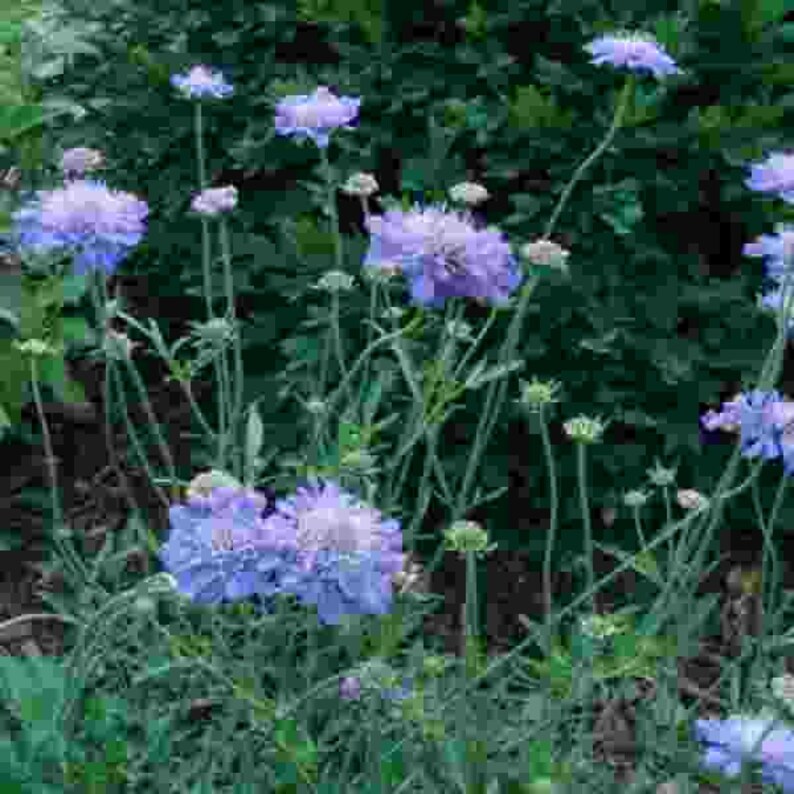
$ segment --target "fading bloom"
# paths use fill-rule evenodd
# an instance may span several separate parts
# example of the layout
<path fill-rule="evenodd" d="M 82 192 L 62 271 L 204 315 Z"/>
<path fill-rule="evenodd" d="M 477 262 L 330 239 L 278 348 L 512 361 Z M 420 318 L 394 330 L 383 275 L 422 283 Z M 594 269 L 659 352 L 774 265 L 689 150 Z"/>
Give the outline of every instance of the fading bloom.
<path fill-rule="evenodd" d="M 765 783 L 773 783 L 783 787 L 784 792 L 794 792 L 794 731 L 788 729 L 781 723 L 763 719 L 749 719 L 735 716 L 725 720 L 696 720 L 694 726 L 694 738 L 706 748 L 701 764 L 707 769 L 716 770 L 733 779 L 740 774 L 744 762 L 757 760 L 762 766 L 762 778 Z"/>
<path fill-rule="evenodd" d="M 299 487 L 294 495 L 276 502 L 275 511 L 266 519 L 279 536 L 293 534 L 298 551 L 297 556 L 302 578 L 291 591 L 304 603 L 317 605 L 320 622 L 337 624 L 343 615 L 358 614 L 385 614 L 390 610 L 392 601 L 392 576 L 402 570 L 404 560 L 401 528 L 396 520 L 382 520 L 379 511 L 360 503 L 355 497 L 332 482 L 318 482 L 312 479 L 307 487 Z"/>
<path fill-rule="evenodd" d="M 694 489 L 682 489 L 677 491 L 676 499 L 679 506 L 686 510 L 691 510 L 696 509 L 708 503 L 708 499 Z"/>
<path fill-rule="evenodd" d="M 754 191 L 776 194 L 787 203 L 794 203 L 794 153 L 787 153 L 775 152 L 768 155 L 766 160 L 750 165 L 751 172 L 750 176 L 745 182 L 745 186 Z"/>
<path fill-rule="evenodd" d="M 81 178 L 86 171 L 99 168 L 104 164 L 103 154 L 99 150 L 83 147 L 76 147 L 67 150 L 63 153 L 61 163 L 61 168 L 67 179 Z"/>
<path fill-rule="evenodd" d="M 379 190 L 379 186 L 375 178 L 372 174 L 364 172 L 360 172 L 349 177 L 341 188 L 342 191 L 350 195 L 362 197 L 369 197 Z"/>
<path fill-rule="evenodd" d="M 455 184 L 449 191 L 449 195 L 452 201 L 472 206 L 482 203 L 488 199 L 490 195 L 486 188 L 478 183 L 466 182 Z"/>
<path fill-rule="evenodd" d="M 191 495 L 184 504 L 172 505 L 169 511 L 171 529 L 167 540 L 160 549 L 159 556 L 164 568 L 176 578 L 178 590 L 199 604 L 217 604 L 223 601 L 241 600 L 256 595 L 265 599 L 278 593 L 295 578 L 295 538 L 288 528 L 265 523 L 269 502 L 267 495 L 248 489 L 216 487 L 207 495 L 199 494 Z"/>
<path fill-rule="evenodd" d="M 524 244 L 520 250 L 520 255 L 532 265 L 539 266 L 546 268 L 555 268 L 563 271 L 567 270 L 567 261 L 570 255 L 568 251 L 558 244 L 546 239 L 539 239 L 539 240 Z"/>
<path fill-rule="evenodd" d="M 75 180 L 58 189 L 37 191 L 37 198 L 13 214 L 20 246 L 37 252 L 64 249 L 76 249 L 74 267 L 76 274 L 81 275 L 92 269 L 100 269 L 111 275 L 119 263 L 142 238 L 146 228 L 145 221 L 149 211 L 146 203 L 132 194 L 108 189 L 104 182 L 89 180 Z"/>
<path fill-rule="evenodd" d="M 191 68 L 189 72 L 183 75 L 172 75 L 170 79 L 171 85 L 176 88 L 184 95 L 190 98 L 198 98 L 213 97 L 219 99 L 225 98 L 233 93 L 233 86 L 227 83 L 221 73 L 212 71 L 208 66 L 198 65 Z"/>
<path fill-rule="evenodd" d="M 658 78 L 682 72 L 675 62 L 658 42 L 651 36 L 640 33 L 620 33 L 598 37 L 584 48 L 593 56 L 591 62 L 595 65 L 609 64 L 617 68 L 624 68 L 634 72 L 647 72 Z"/>
<path fill-rule="evenodd" d="M 287 97 L 278 102 L 276 109 L 275 128 L 278 135 L 293 135 L 299 140 L 310 138 L 319 148 L 326 148 L 329 144 L 331 130 L 339 128 L 353 129 L 352 122 L 357 121 L 361 99 L 346 96 L 336 97 L 326 86 L 320 86 L 310 95 L 297 95 Z"/>
<path fill-rule="evenodd" d="M 231 211 L 237 206 L 238 192 L 234 186 L 226 186 L 222 187 L 205 189 L 194 197 L 191 203 L 191 207 L 195 212 L 213 217 L 221 213 Z"/>
<path fill-rule="evenodd" d="M 390 210 L 381 216 L 366 218 L 365 225 L 373 238 L 363 264 L 367 268 L 380 268 L 398 263 L 410 282 L 412 299 L 419 304 L 435 307 L 441 306 L 447 298 L 460 297 L 481 298 L 497 304 L 505 304 L 521 279 L 516 260 L 504 235 L 496 229 L 477 230 L 470 219 L 459 213 L 447 212 L 444 205 L 417 206 L 412 211 Z"/>

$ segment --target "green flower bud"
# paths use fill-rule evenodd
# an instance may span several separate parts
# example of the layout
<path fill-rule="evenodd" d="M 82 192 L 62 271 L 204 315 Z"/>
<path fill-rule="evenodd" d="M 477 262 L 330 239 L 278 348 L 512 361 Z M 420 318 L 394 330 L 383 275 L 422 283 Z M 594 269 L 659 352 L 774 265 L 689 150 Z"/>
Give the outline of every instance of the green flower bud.
<path fill-rule="evenodd" d="M 575 442 L 583 444 L 593 444 L 600 440 L 605 426 L 599 419 L 594 419 L 583 416 L 579 416 L 564 423 L 564 428 L 567 435 Z"/>

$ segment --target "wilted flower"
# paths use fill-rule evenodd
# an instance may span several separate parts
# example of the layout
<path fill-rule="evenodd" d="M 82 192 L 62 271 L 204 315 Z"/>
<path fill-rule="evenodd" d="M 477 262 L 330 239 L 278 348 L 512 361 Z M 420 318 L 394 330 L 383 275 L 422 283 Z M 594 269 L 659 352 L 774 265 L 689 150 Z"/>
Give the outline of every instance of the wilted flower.
<path fill-rule="evenodd" d="M 352 290 L 355 279 L 350 275 L 344 272 L 336 270 L 332 270 L 327 272 L 320 278 L 315 286 L 315 289 L 323 290 L 331 293 Z"/>
<path fill-rule="evenodd" d="M 221 73 L 212 71 L 209 67 L 202 65 L 197 65 L 184 75 L 172 75 L 170 79 L 171 84 L 189 98 L 198 98 L 213 97 L 219 99 L 225 98 L 233 93 L 233 86 L 227 83 Z"/>
<path fill-rule="evenodd" d="M 286 527 L 266 523 L 264 516 L 269 501 L 264 494 L 248 489 L 219 487 L 207 495 L 197 494 L 190 496 L 185 504 L 172 505 L 169 511 L 171 528 L 167 540 L 160 549 L 159 556 L 164 568 L 175 577 L 179 591 L 197 603 L 210 604 L 244 599 L 254 595 L 267 598 L 281 591 L 282 586 L 291 584 L 295 574 L 295 536 Z"/>
<path fill-rule="evenodd" d="M 316 604 L 320 621 L 324 623 L 338 623 L 342 615 L 357 614 L 385 614 L 390 610 L 392 599 L 392 576 L 402 569 L 403 561 L 401 528 L 396 520 L 382 520 L 380 512 L 359 502 L 355 497 L 332 482 L 319 482 L 312 480 L 307 487 L 299 487 L 294 495 L 276 502 L 276 508 L 266 521 L 277 529 L 277 534 L 294 533 L 302 577 L 292 591 L 302 603 Z"/>
<path fill-rule="evenodd" d="M 692 489 L 683 489 L 677 491 L 676 499 L 679 505 L 686 510 L 690 510 L 698 508 L 704 505 L 708 502 L 707 498 L 705 497 L 697 491 Z"/>
<path fill-rule="evenodd" d="M 785 792 L 794 791 L 794 732 L 781 724 L 764 719 L 753 719 L 738 717 L 732 717 L 726 720 L 695 720 L 694 732 L 695 740 L 706 746 L 702 763 L 704 767 L 718 771 L 731 778 L 739 776 L 743 763 L 757 760 L 762 766 L 762 778 L 764 782 L 782 786 Z"/>
<path fill-rule="evenodd" d="M 485 187 L 477 183 L 469 182 L 463 182 L 455 185 L 449 190 L 449 195 L 452 201 L 472 206 L 479 204 L 487 200 L 490 194 Z"/>
<path fill-rule="evenodd" d="M 104 182 L 89 180 L 75 180 L 58 189 L 37 191 L 37 198 L 13 214 L 20 246 L 37 251 L 64 249 L 76 249 L 75 271 L 79 276 L 92 269 L 100 269 L 111 275 L 118 264 L 141 239 L 146 229 L 145 222 L 149 210 L 147 204 L 130 193 L 108 189 Z"/>
<path fill-rule="evenodd" d="M 617 68 L 625 68 L 635 72 L 649 72 L 656 78 L 679 73 L 681 71 L 659 43 L 647 34 L 627 32 L 601 36 L 586 46 L 585 50 L 593 56 L 591 62 L 595 65 L 609 64 Z"/>
<path fill-rule="evenodd" d="M 776 152 L 768 155 L 766 160 L 750 165 L 751 175 L 745 182 L 746 187 L 755 191 L 777 194 L 787 203 L 794 203 L 794 153 L 786 153 Z"/>
<path fill-rule="evenodd" d="M 567 270 L 567 260 L 570 253 L 561 246 L 551 240 L 539 239 L 539 240 L 524 244 L 520 250 L 521 256 L 532 265 L 563 270 Z"/>
<path fill-rule="evenodd" d="M 63 153 L 61 161 L 61 168 L 67 178 L 72 179 L 82 177 L 86 171 L 99 168 L 104 164 L 103 154 L 99 150 L 83 147 L 76 147 L 67 150 Z"/>
<path fill-rule="evenodd" d="M 403 568 L 393 576 L 393 584 L 399 594 L 408 593 L 418 593 L 425 592 L 427 588 L 427 584 L 422 566 L 408 553 L 405 557 Z"/>
<path fill-rule="evenodd" d="M 414 302 L 435 307 L 442 305 L 447 298 L 458 297 L 482 298 L 497 304 L 504 304 L 521 279 L 516 260 L 503 234 L 493 229 L 479 230 L 473 226 L 471 220 L 459 213 L 446 212 L 443 205 L 424 207 L 415 206 L 412 211 L 390 210 L 381 216 L 366 218 L 365 225 L 373 238 L 363 264 L 367 268 L 379 268 L 397 263 L 409 279 Z"/>
<path fill-rule="evenodd" d="M 583 416 L 578 416 L 564 423 L 564 429 L 569 438 L 576 442 L 584 444 L 591 444 L 596 442 L 601 438 L 605 425 L 598 419 L 594 419 Z"/>
<path fill-rule="evenodd" d="M 278 135 L 293 135 L 300 140 L 311 138 L 319 148 L 326 148 L 330 140 L 329 136 L 331 131 L 338 128 L 352 128 L 352 122 L 357 120 L 361 99 L 346 96 L 336 97 L 326 86 L 320 86 L 310 95 L 297 95 L 287 97 L 279 101 L 276 107 L 275 129 Z"/>
<path fill-rule="evenodd" d="M 191 203 L 191 208 L 196 212 L 204 215 L 215 216 L 223 212 L 227 212 L 232 210 L 237 206 L 238 192 L 234 186 L 223 186 L 225 187 L 209 188 L 204 190 L 194 197 Z"/>
<path fill-rule="evenodd" d="M 360 172 L 349 177 L 341 188 L 342 191 L 350 195 L 362 197 L 369 197 L 378 191 L 379 187 L 375 178 L 372 174 L 364 172 Z"/>

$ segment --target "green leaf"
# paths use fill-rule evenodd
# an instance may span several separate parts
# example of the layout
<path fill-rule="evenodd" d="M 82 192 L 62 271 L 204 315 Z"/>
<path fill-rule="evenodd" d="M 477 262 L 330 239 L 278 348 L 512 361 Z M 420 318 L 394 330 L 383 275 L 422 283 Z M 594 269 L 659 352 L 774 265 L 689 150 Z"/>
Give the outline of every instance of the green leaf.
<path fill-rule="evenodd" d="M 246 481 L 252 483 L 255 476 L 255 470 L 257 458 L 262 448 L 264 439 L 264 427 L 256 405 L 252 405 L 249 411 L 246 430 L 245 453 Z"/>
<path fill-rule="evenodd" d="M 27 132 L 41 128 L 45 124 L 41 105 L 30 105 L 20 104 L 18 105 L 6 105 L 0 106 L 0 141 L 12 141 Z"/>

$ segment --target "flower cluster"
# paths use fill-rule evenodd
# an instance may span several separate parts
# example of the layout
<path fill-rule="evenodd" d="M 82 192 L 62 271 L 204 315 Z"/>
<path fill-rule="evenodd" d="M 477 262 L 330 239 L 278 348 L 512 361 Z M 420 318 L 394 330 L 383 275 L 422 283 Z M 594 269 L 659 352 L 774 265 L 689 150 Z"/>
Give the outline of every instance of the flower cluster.
<path fill-rule="evenodd" d="M 460 213 L 446 211 L 445 205 L 415 206 L 412 211 L 388 210 L 383 216 L 372 216 L 366 219 L 365 224 L 372 237 L 363 265 L 369 268 L 392 267 L 396 264 L 409 279 L 412 299 L 419 304 L 436 307 L 443 304 L 448 297 L 467 297 L 485 299 L 497 304 L 504 304 L 520 282 L 521 278 L 516 258 L 503 234 L 493 229 L 476 229 L 469 218 Z"/>
<path fill-rule="evenodd" d="M 794 470 L 794 403 L 785 401 L 777 391 L 768 391 L 753 390 L 739 395 L 737 399 L 723 404 L 721 412 L 709 411 L 700 419 L 703 426 L 710 431 L 731 426 L 739 426 L 741 434 L 741 451 L 744 456 L 750 458 L 760 456 L 766 460 L 782 458 L 786 475 L 790 476 Z"/>
<path fill-rule="evenodd" d="M 393 520 L 382 520 L 379 512 L 358 502 L 355 497 L 332 482 L 311 482 L 288 498 L 270 500 L 259 492 L 238 487 L 216 487 L 209 491 L 192 488 L 185 503 L 170 508 L 171 532 L 159 555 L 165 568 L 174 575 L 180 591 L 200 604 L 259 597 L 263 603 L 279 593 L 295 595 L 302 603 L 316 605 L 320 622 L 337 624 L 343 615 L 387 613 L 391 607 L 394 576 L 403 570 L 402 536 L 399 524 Z"/>
<path fill-rule="evenodd" d="M 64 249 L 76 249 L 74 268 L 78 275 L 96 269 L 112 274 L 121 260 L 137 245 L 145 233 L 149 205 L 132 194 L 109 189 L 104 182 L 91 180 L 75 180 L 58 189 L 37 191 L 37 197 L 13 214 L 20 247 L 41 251 Z"/>
<path fill-rule="evenodd" d="M 756 761 L 761 763 L 763 782 L 781 786 L 784 792 L 794 792 L 794 732 L 781 724 L 762 719 L 745 719 L 738 716 L 723 720 L 696 720 L 694 728 L 695 739 L 706 747 L 702 762 L 705 768 L 719 771 L 732 779 L 740 774 L 743 762 Z"/>

